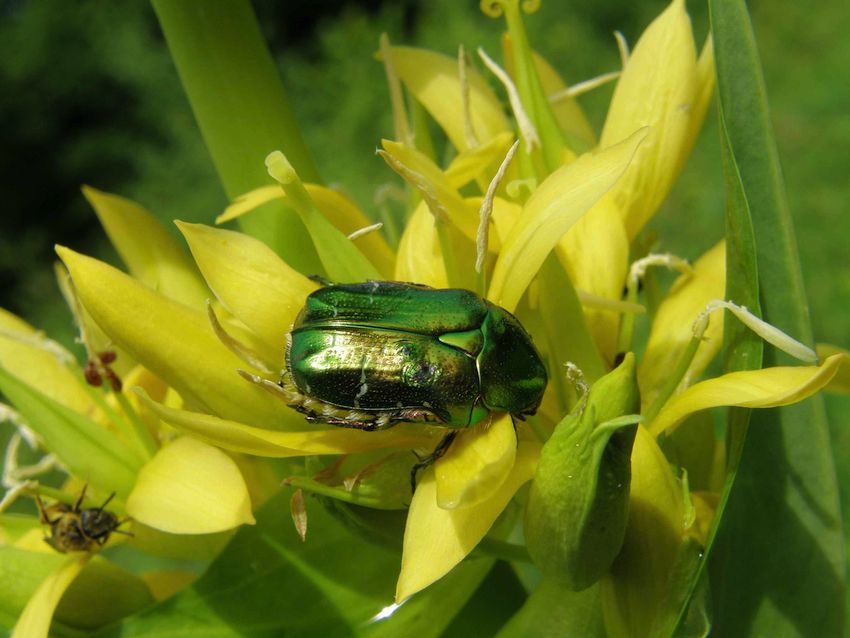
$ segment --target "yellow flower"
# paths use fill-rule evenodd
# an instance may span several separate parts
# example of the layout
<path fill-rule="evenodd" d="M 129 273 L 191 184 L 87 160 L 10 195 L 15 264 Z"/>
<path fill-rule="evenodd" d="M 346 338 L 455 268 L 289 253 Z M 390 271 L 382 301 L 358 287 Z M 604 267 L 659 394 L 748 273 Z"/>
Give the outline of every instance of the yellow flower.
<path fill-rule="evenodd" d="M 88 495 L 81 508 L 98 507 L 113 493 L 108 510 L 120 519 L 127 518 L 113 537 L 124 531 L 131 534 L 123 539 L 144 552 L 175 552 L 175 534 L 218 538 L 220 548 L 229 531 L 254 520 L 248 486 L 236 461 L 220 449 L 162 428 L 139 411 L 139 399 L 129 388 L 141 387 L 160 400 L 174 400 L 173 392 L 123 350 L 117 351 L 77 303 L 75 292 L 64 271 L 58 275 L 77 318 L 90 359 L 85 368 L 78 365 L 71 354 L 10 313 L 0 310 L 0 389 L 17 410 L 7 410 L 19 428 L 11 443 L 16 449 L 23 437 L 47 452 L 36 466 L 17 467 L 15 455 L 7 452 L 3 485 L 10 489 L 0 508 L 4 509 L 19 494 L 39 494 L 73 504 L 84 484 Z M 84 189 L 125 262 L 143 280 L 167 294 L 187 300 L 206 298 L 205 287 L 184 251 L 142 209 L 124 199 Z M 144 592 L 135 598 L 132 609 L 103 597 L 104 605 L 92 605 L 88 614 L 75 613 L 70 603 L 59 608 L 58 617 L 70 626 L 91 628 L 111 622 L 151 602 L 151 593 L 143 581 L 98 557 L 94 562 L 85 554 L 63 560 L 56 556 L 32 573 L 41 575 L 41 583 L 30 598 L 17 629 L 19 635 L 43 635 L 61 596 L 70 585 L 78 597 L 108 575 L 120 590 Z M 27 533 L 13 539 L 0 528 L 0 540 L 10 565 L 37 560 L 29 555 L 54 553 L 42 540 L 43 529 L 37 517 L 26 517 Z M 57 466 L 65 468 L 74 479 L 63 492 L 40 485 L 33 478 Z M 186 557 L 201 557 L 195 550 Z M 174 591 L 167 583 L 161 591 Z M 19 592 L 28 591 L 18 582 Z"/>
<path fill-rule="evenodd" d="M 688 496 L 655 440 L 695 411 L 718 405 L 771 406 L 799 400 L 823 387 L 847 359 L 841 354 L 821 365 L 737 373 L 695 383 L 719 349 L 722 325 L 716 314 L 701 316 L 708 305 L 725 294 L 724 249 L 722 242 L 689 267 L 673 257 L 650 255 L 631 266 L 628 261 L 633 239 L 666 196 L 699 132 L 714 78 L 710 43 L 698 58 L 683 1 L 675 0 L 641 37 L 623 69 L 599 144 L 590 150 L 586 122 L 577 105 L 568 100 L 551 109 L 545 87 L 565 85 L 527 46 L 517 2 L 499 2 L 507 16 L 512 77 L 487 58 L 487 64 L 506 85 L 521 141 L 516 161 L 500 163 L 512 140 L 509 123 L 487 81 L 466 65 L 431 52 L 385 46 L 381 51 L 393 82 L 401 82 L 442 127 L 457 154 L 445 167 L 413 144 L 401 123 L 397 142 L 385 140 L 379 153 L 406 182 L 417 198 L 396 251 L 375 232 L 350 239 L 346 235 L 369 224 L 369 217 L 336 191 L 300 181 L 282 153 L 267 157 L 268 172 L 280 183 L 245 195 L 219 219 L 233 219 L 274 198 L 286 199 L 304 222 L 328 277 L 340 282 L 380 277 L 473 289 L 520 317 L 547 358 L 551 381 L 538 416 L 515 425 L 508 415 L 493 414 L 486 427 L 463 429 L 446 454 L 421 474 L 409 508 L 396 600 L 401 601 L 445 575 L 478 545 L 522 485 L 533 478 L 541 448 L 555 427 L 576 405 L 576 391 L 564 373 L 564 363 L 574 361 L 591 384 L 613 368 L 619 353 L 636 350 L 631 325 L 642 308 L 637 302 L 637 281 L 649 266 L 668 265 L 684 271 L 657 311 L 637 374 L 646 423 L 637 428 L 630 513 L 623 548 L 605 579 L 606 619 L 613 632 L 631 624 L 650 628 L 663 597 L 673 558 L 692 529 L 684 513 Z M 206 310 L 198 294 L 173 295 L 129 265 L 136 278 L 65 248 L 58 249 L 86 311 L 114 344 L 177 392 L 181 406 L 143 392 L 140 399 L 160 420 L 198 440 L 233 452 L 275 457 L 364 453 L 362 466 L 374 467 L 397 450 L 433 450 L 445 432 L 438 427 L 404 423 L 386 431 L 368 432 L 308 424 L 275 395 L 284 361 L 285 336 L 315 283 L 283 262 L 273 251 L 253 237 L 204 225 L 178 224 L 214 302 Z M 398 498 L 357 496 L 357 485 L 369 481 L 365 472 L 357 472 L 341 485 L 304 476 L 291 478 L 292 484 L 374 507 L 401 508 Z M 179 464 L 169 458 L 155 474 L 162 483 Z M 647 546 L 664 559 L 649 567 L 639 554 Z M 395 103 L 396 122 L 403 122 L 403 105 Z"/>

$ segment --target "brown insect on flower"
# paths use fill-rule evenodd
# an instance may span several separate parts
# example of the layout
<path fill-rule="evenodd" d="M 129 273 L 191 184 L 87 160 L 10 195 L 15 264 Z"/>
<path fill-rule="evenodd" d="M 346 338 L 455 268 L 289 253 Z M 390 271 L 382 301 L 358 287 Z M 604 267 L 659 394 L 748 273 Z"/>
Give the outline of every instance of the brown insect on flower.
<path fill-rule="evenodd" d="M 100 507 L 81 509 L 87 487 L 86 485 L 73 506 L 59 502 L 46 507 L 38 494 L 36 497 L 40 513 L 40 523 L 50 526 L 50 535 L 45 537 L 45 542 L 61 553 L 85 551 L 94 551 L 105 544 L 113 532 L 132 535 L 130 532 L 125 532 L 118 529 L 126 520 L 121 520 L 114 514 L 104 509 L 116 493 L 111 494 Z"/>

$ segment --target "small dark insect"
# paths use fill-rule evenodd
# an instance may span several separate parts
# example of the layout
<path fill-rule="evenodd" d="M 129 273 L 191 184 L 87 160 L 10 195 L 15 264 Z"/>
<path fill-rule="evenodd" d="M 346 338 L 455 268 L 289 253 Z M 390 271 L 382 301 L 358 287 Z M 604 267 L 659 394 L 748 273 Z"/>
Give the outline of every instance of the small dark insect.
<path fill-rule="evenodd" d="M 73 507 L 63 503 L 55 503 L 46 507 L 40 497 L 36 496 L 40 513 L 40 520 L 42 524 L 50 525 L 50 535 L 45 537 L 45 541 L 56 550 L 62 553 L 84 551 L 94 551 L 106 543 L 112 532 L 128 535 L 133 534 L 116 529 L 125 522 L 104 509 L 116 493 L 112 493 L 99 508 L 80 509 L 88 486 L 84 487 Z"/>

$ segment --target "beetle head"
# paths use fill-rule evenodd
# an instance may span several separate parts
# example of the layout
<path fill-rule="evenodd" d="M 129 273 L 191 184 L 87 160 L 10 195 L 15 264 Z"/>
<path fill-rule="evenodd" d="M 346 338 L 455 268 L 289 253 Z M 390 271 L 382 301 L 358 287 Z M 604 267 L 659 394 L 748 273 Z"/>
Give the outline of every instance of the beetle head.
<path fill-rule="evenodd" d="M 514 316 L 502 308 L 491 306 L 482 328 L 484 346 L 478 357 L 478 365 L 483 403 L 489 410 L 507 412 L 517 415 L 533 414 L 539 406 L 548 380 L 546 368 L 529 335 Z"/>

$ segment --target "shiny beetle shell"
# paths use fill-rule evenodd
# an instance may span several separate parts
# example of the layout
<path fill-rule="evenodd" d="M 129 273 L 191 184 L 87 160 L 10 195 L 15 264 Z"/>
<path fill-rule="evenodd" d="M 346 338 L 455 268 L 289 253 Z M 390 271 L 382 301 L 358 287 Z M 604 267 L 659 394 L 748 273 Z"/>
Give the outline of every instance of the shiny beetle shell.
<path fill-rule="evenodd" d="M 363 283 L 326 286 L 310 294 L 287 339 L 286 370 L 280 383 L 294 407 L 307 415 L 307 419 L 369 430 L 387 427 L 399 421 L 428 422 L 450 428 L 463 428 L 476 424 L 492 412 L 508 412 L 519 418 L 536 413 L 548 380 L 545 367 L 527 332 L 511 313 L 464 289 L 435 289 L 421 285 L 396 282 L 372 281 Z"/>

